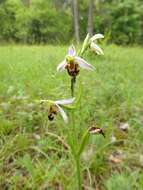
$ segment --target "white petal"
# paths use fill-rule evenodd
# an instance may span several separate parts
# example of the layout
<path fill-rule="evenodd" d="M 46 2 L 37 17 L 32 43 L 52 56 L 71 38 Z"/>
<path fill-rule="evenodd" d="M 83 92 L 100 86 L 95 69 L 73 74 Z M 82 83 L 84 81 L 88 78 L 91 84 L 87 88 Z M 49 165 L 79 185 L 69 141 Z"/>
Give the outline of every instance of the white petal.
<path fill-rule="evenodd" d="M 91 50 L 92 50 L 98 54 L 100 55 L 104 55 L 104 54 L 101 48 L 96 44 L 92 42 L 90 46 Z"/>
<path fill-rule="evenodd" d="M 71 56 L 75 56 L 76 55 L 76 51 L 74 45 L 71 45 L 68 50 L 68 55 Z"/>
<path fill-rule="evenodd" d="M 91 42 L 92 42 L 98 39 L 104 38 L 105 37 L 101 34 L 95 34 L 94 36 L 90 38 Z"/>
<path fill-rule="evenodd" d="M 57 71 L 61 71 L 65 70 L 65 67 L 67 63 L 66 64 L 66 60 L 62 61 L 59 65 L 58 64 Z"/>
<path fill-rule="evenodd" d="M 58 110 L 63 118 L 63 120 L 66 122 L 64 123 L 68 123 L 68 118 L 66 114 L 62 108 L 57 104 L 56 105 L 58 109 Z"/>
<path fill-rule="evenodd" d="M 55 104 L 61 105 L 65 105 L 72 104 L 74 102 L 75 98 L 71 98 L 69 99 L 59 100 L 55 101 Z"/>
<path fill-rule="evenodd" d="M 90 70 L 94 70 L 95 69 L 92 65 L 88 63 L 83 59 L 77 56 L 75 57 L 75 61 L 77 61 L 80 67 L 84 69 Z"/>

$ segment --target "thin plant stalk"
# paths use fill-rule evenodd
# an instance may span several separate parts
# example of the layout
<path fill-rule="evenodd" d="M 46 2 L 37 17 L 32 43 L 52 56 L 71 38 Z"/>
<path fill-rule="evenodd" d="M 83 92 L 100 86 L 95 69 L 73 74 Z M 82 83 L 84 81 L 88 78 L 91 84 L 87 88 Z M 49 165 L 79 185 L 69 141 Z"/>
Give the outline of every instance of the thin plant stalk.
<path fill-rule="evenodd" d="M 76 161 L 77 177 L 78 181 L 78 189 L 81 190 L 82 190 L 82 186 L 81 175 L 80 160 L 80 156 L 77 156 Z"/>
<path fill-rule="evenodd" d="M 74 93 L 76 80 L 76 77 L 72 77 L 71 80 L 71 96 L 74 97 Z"/>
<path fill-rule="evenodd" d="M 76 150 L 74 150 L 75 154 L 73 155 L 75 160 L 76 167 L 76 171 L 78 183 L 78 190 L 82 190 L 82 184 L 81 175 L 80 160 L 80 154 L 79 156 L 76 152 Z M 75 117 L 74 110 L 72 110 L 72 124 L 73 138 L 75 139 L 73 139 L 76 143 L 74 144 L 78 145 L 78 141 L 76 133 L 75 124 Z M 77 77 L 72 77 L 71 80 L 71 96 L 74 97 L 75 90 L 76 78 Z M 74 149 L 76 148 L 74 145 Z"/>

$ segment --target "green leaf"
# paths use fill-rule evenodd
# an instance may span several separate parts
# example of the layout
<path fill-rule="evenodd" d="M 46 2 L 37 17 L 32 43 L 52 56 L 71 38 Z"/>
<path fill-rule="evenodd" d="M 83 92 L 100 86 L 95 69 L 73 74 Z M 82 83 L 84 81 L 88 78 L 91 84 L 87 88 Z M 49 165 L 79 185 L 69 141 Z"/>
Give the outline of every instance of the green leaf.
<path fill-rule="evenodd" d="M 86 38 L 84 40 L 81 51 L 80 52 L 80 56 L 82 56 L 82 55 L 85 51 L 87 48 L 89 44 L 89 41 L 90 37 L 89 32 L 86 36 Z"/>
<path fill-rule="evenodd" d="M 89 140 L 89 138 L 90 134 L 89 134 L 88 130 L 83 134 L 80 146 L 78 152 L 78 156 L 80 156 L 84 150 L 84 149 L 86 146 Z"/>

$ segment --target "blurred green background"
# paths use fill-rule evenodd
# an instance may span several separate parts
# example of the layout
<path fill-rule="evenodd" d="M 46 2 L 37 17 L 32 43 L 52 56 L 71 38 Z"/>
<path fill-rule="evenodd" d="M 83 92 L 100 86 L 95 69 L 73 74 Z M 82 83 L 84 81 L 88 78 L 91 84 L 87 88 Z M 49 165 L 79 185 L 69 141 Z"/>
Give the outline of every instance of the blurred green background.
<path fill-rule="evenodd" d="M 0 42 L 7 42 L 26 43 L 30 44 L 49 43 L 68 43 L 70 39 L 72 42 L 74 38 L 74 34 L 73 19 L 74 15 L 72 12 L 72 0 L 0 0 L 0 16 L 1 20 L 0 27 Z M 118 44 L 126 45 L 127 44 L 143 44 L 143 4 L 142 0 L 80 0 L 77 2 L 78 12 L 79 32 L 80 40 L 84 38 L 88 30 L 88 23 L 90 7 L 90 3 L 92 6 L 92 15 L 93 29 L 94 33 L 103 33 L 106 37 L 106 41 Z"/>

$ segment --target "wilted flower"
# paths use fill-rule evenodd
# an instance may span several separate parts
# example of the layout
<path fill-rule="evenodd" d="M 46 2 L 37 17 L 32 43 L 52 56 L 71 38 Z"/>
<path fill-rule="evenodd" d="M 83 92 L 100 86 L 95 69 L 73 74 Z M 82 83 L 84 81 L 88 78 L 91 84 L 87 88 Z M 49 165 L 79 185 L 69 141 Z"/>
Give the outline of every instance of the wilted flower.
<path fill-rule="evenodd" d="M 102 134 L 105 138 L 105 135 L 103 131 L 103 129 L 96 127 L 90 127 L 88 130 L 90 134 Z"/>
<path fill-rule="evenodd" d="M 54 101 L 50 101 L 50 106 L 48 116 L 49 120 L 53 121 L 51 120 L 53 120 L 55 115 L 57 115 L 57 113 L 60 113 L 63 118 L 63 119 L 66 123 L 68 122 L 68 118 L 66 114 L 62 108 L 61 106 L 64 105 L 68 105 L 73 103 L 75 99 L 76 98 L 70 98 L 72 99 L 67 99 Z"/>
<path fill-rule="evenodd" d="M 91 70 L 95 69 L 94 68 L 94 67 L 85 61 L 85 60 L 80 57 L 76 55 L 76 51 L 74 46 L 73 45 L 69 47 L 68 52 L 68 53 L 63 61 L 58 65 L 57 70 L 58 71 L 62 71 L 66 69 L 67 69 L 68 74 L 73 77 L 75 77 L 79 74 L 80 68 L 80 67 L 84 69 Z"/>

